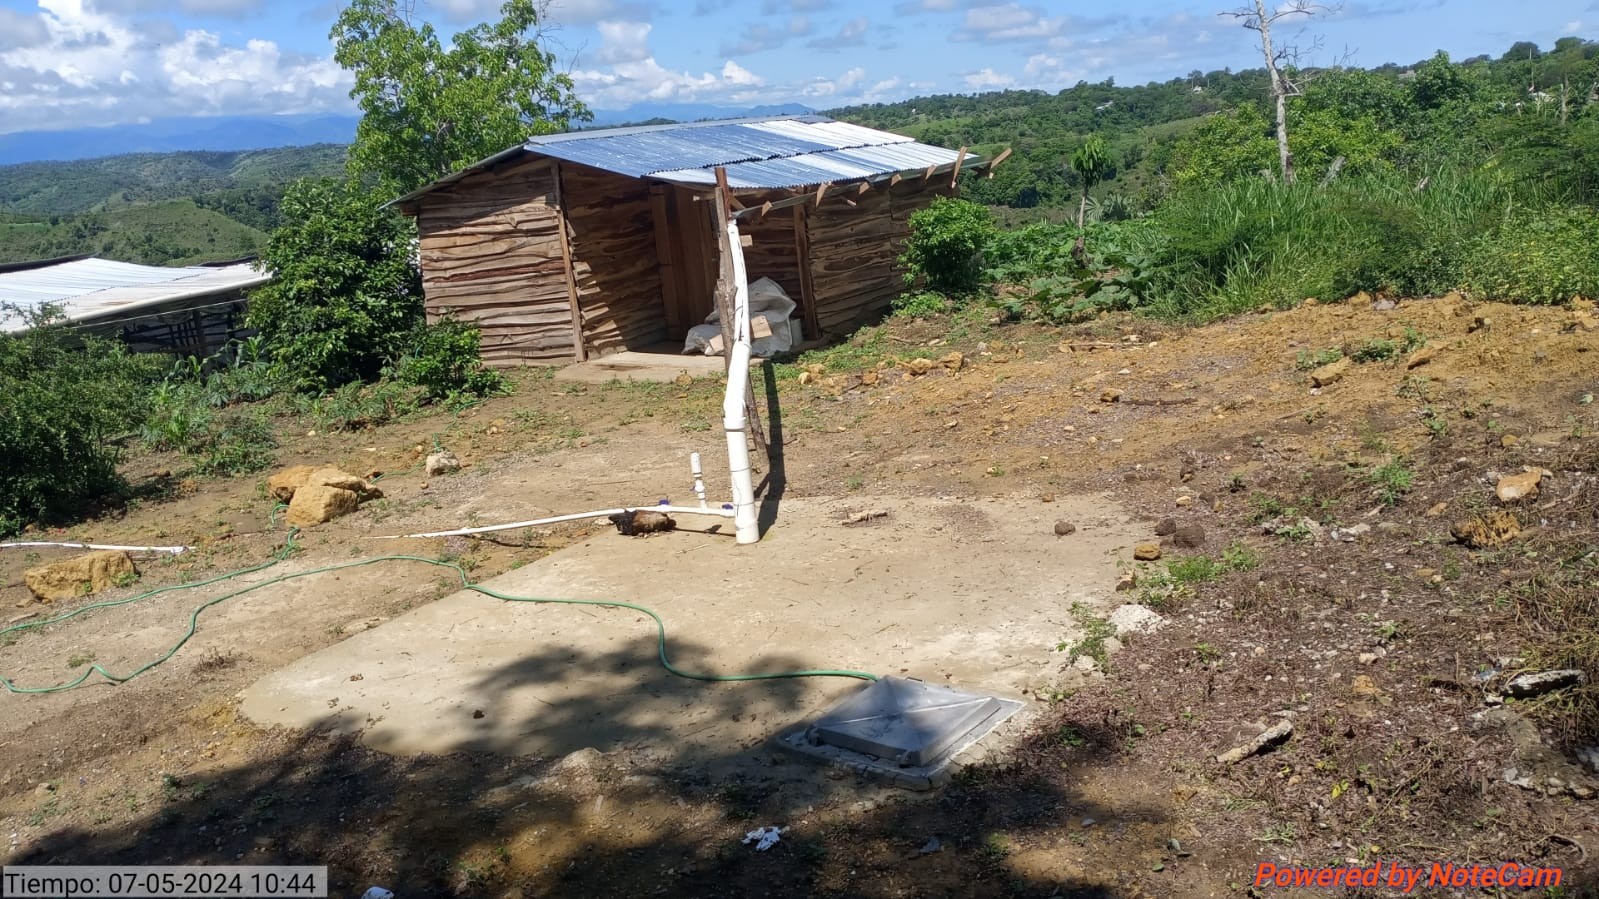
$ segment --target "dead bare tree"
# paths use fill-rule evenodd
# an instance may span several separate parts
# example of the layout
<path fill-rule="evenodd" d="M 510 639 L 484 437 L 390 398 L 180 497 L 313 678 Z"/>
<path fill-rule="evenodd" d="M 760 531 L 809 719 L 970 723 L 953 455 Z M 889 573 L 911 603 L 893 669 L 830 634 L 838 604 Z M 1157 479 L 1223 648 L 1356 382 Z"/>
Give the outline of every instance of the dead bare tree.
<path fill-rule="evenodd" d="M 1300 94 L 1302 85 L 1284 71 L 1284 64 L 1294 64 L 1303 49 L 1295 45 L 1273 45 L 1272 29 L 1279 21 L 1295 16 L 1311 17 L 1318 14 L 1334 12 L 1340 7 L 1317 3 L 1312 0 L 1290 0 L 1269 12 L 1265 0 L 1253 0 L 1253 5 L 1218 14 L 1240 20 L 1244 27 L 1259 32 L 1262 51 L 1270 81 L 1270 87 L 1275 107 L 1276 138 L 1278 145 L 1281 176 L 1284 182 L 1290 184 L 1295 180 L 1294 162 L 1289 143 L 1286 117 L 1287 97 Z"/>

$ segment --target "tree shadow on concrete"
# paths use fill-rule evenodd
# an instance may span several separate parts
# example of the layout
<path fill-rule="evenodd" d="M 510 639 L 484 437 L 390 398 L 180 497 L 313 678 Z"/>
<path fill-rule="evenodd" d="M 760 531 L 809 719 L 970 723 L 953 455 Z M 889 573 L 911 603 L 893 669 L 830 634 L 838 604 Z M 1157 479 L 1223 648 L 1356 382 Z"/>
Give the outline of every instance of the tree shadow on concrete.
<path fill-rule="evenodd" d="M 371 883 L 389 887 L 405 898 L 443 896 L 898 896 L 902 895 L 1114 897 L 1121 894 L 1103 885 L 1022 870 L 993 835 L 1044 840 L 1080 817 L 1160 820 L 1162 811 L 1132 803 L 1106 809 L 1042 766 L 966 776 L 936 794 L 906 795 L 777 754 L 764 740 L 713 748 L 681 740 L 679 714 L 706 717 L 771 716 L 771 734 L 799 712 L 800 681 L 706 685 L 661 674 L 644 685 L 648 715 L 632 711 L 640 696 L 616 695 L 609 675 L 655 664 L 655 642 L 645 639 L 600 654 L 573 648 L 542 650 L 485 674 L 478 686 L 504 692 L 559 674 L 584 686 L 527 713 L 493 703 L 481 709 L 485 720 L 520 714 L 512 729 L 553 741 L 566 756 L 516 757 L 495 739 L 467 740 L 463 752 L 397 758 L 365 747 L 357 735 L 335 733 L 336 713 L 310 731 L 275 731 L 253 738 L 242 759 L 219 771 L 206 768 L 190 747 L 174 747 L 169 770 L 152 770 L 143 789 L 127 791 L 127 810 L 93 806 L 91 788 L 65 783 L 54 796 L 74 799 L 74 814 L 9 859 L 11 864 L 233 864 L 328 865 L 335 896 L 357 897 Z M 788 825 L 783 843 L 762 854 L 739 842 L 745 832 L 761 825 Z M 709 666 L 717 653 L 711 646 L 673 642 L 674 658 L 684 667 Z M 759 671 L 802 668 L 798 659 L 775 655 L 758 661 Z M 604 734 L 603 755 L 582 751 Z"/>

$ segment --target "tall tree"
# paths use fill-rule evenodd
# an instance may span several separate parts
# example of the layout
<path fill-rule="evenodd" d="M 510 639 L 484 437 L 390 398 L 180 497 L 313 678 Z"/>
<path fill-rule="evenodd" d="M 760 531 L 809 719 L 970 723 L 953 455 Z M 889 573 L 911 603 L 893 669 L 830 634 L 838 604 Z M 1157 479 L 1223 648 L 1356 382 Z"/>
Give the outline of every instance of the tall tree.
<path fill-rule="evenodd" d="M 542 48 L 545 1 L 505 0 L 498 23 L 481 23 L 455 35 L 446 48 L 431 24 L 416 19 L 415 0 L 352 0 L 331 30 L 337 62 L 356 76 L 351 94 L 363 113 L 349 157 L 352 175 L 375 175 L 388 194 L 411 191 L 536 135 L 565 130 L 572 122 L 590 120 L 591 114 L 575 94 L 571 77 L 557 70 L 554 55 Z"/>
<path fill-rule="evenodd" d="M 1321 12 L 1330 12 L 1333 8 L 1307 0 L 1292 0 L 1268 13 L 1265 0 L 1253 0 L 1253 5 L 1220 14 L 1240 20 L 1245 28 L 1258 32 L 1263 56 L 1269 76 L 1271 93 L 1275 108 L 1276 137 L 1281 175 L 1284 183 L 1293 183 L 1295 176 L 1293 153 L 1290 148 L 1287 121 L 1287 97 L 1299 94 L 1300 86 L 1285 73 L 1284 65 L 1294 63 L 1300 51 L 1297 46 L 1273 44 L 1272 26 L 1287 18 L 1300 15 L 1308 17 Z"/>
<path fill-rule="evenodd" d="M 1084 227 L 1090 189 L 1105 177 L 1112 165 L 1110 152 L 1104 139 L 1098 135 L 1091 135 L 1073 154 L 1070 160 L 1071 168 L 1081 181 L 1080 200 L 1077 222 L 1079 228 Z"/>

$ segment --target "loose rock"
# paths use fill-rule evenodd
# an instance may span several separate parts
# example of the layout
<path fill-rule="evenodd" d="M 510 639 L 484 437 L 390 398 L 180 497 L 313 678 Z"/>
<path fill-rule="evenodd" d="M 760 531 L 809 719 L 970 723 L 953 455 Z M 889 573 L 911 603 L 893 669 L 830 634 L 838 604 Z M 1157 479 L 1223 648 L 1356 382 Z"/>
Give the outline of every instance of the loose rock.
<path fill-rule="evenodd" d="M 334 487 L 309 484 L 296 490 L 284 519 L 292 527 L 308 527 L 318 525 L 355 511 L 359 505 L 359 496 L 355 491 Z"/>
<path fill-rule="evenodd" d="M 432 477 L 459 471 L 463 465 L 453 452 L 443 451 L 428 455 L 425 464 L 425 470 L 428 476 Z"/>
<path fill-rule="evenodd" d="M 1177 531 L 1178 526 L 1174 518 L 1164 518 L 1155 525 L 1153 532 L 1156 536 L 1169 536 L 1173 534 Z"/>
<path fill-rule="evenodd" d="M 1537 497 L 1542 476 L 1542 470 L 1527 470 L 1520 474 L 1500 476 L 1495 491 L 1501 502 L 1509 503 Z"/>
<path fill-rule="evenodd" d="M 1135 560 L 1142 561 L 1152 561 L 1159 560 L 1162 555 L 1162 549 L 1158 543 L 1150 542 L 1145 542 L 1137 545 L 1134 549 L 1133 555 Z"/>
<path fill-rule="evenodd" d="M 1504 689 L 1504 694 L 1517 698 L 1527 698 L 1558 690 L 1581 685 L 1586 681 L 1586 674 L 1580 669 L 1561 669 L 1520 675 L 1507 682 Z"/>
<path fill-rule="evenodd" d="M 1172 542 L 1174 546 L 1187 549 L 1194 549 L 1202 547 L 1206 541 L 1206 533 L 1199 524 L 1189 524 L 1177 528 L 1172 535 Z"/>
<path fill-rule="evenodd" d="M 1327 386 L 1343 378 L 1352 364 L 1351 360 L 1344 358 L 1320 367 L 1312 371 L 1309 376 L 1312 386 L 1317 387 Z"/>
<path fill-rule="evenodd" d="M 1228 764 L 1235 763 L 1286 742 L 1292 734 L 1293 728 L 1291 722 L 1284 720 L 1267 729 L 1252 740 L 1219 754 L 1216 758 L 1219 763 Z"/>
<path fill-rule="evenodd" d="M 1414 352 L 1407 358 L 1406 365 L 1406 369 L 1413 369 L 1429 363 L 1436 357 L 1436 350 L 1431 347 L 1422 347 Z"/>
<path fill-rule="evenodd" d="M 268 478 L 268 491 L 274 499 L 286 503 L 292 500 L 294 493 L 309 482 L 310 475 L 318 469 L 308 465 L 297 465 L 285 469 Z"/>
<path fill-rule="evenodd" d="M 1515 516 L 1505 510 L 1494 510 L 1489 512 L 1456 522 L 1451 529 L 1451 535 L 1459 542 L 1473 549 L 1487 548 L 1502 545 L 1515 539 L 1521 534 L 1521 527 Z"/>
<path fill-rule="evenodd" d="M 116 585 L 117 580 L 137 576 L 136 568 L 127 553 L 119 550 L 106 550 L 92 552 L 29 569 L 24 574 L 24 583 L 39 600 L 50 602 L 97 593 Z"/>
<path fill-rule="evenodd" d="M 940 358 L 939 362 L 944 368 L 954 371 L 960 371 L 964 366 L 965 358 L 962 352 L 954 351 Z"/>
<path fill-rule="evenodd" d="M 1145 605 L 1129 602 L 1114 609 L 1107 618 L 1108 623 L 1113 626 L 1119 635 L 1152 633 L 1162 627 L 1166 623 L 1164 618 Z"/>
<path fill-rule="evenodd" d="M 1054 525 L 1054 532 L 1057 537 L 1070 535 L 1076 532 L 1077 528 L 1074 524 L 1064 521 L 1057 521 Z"/>

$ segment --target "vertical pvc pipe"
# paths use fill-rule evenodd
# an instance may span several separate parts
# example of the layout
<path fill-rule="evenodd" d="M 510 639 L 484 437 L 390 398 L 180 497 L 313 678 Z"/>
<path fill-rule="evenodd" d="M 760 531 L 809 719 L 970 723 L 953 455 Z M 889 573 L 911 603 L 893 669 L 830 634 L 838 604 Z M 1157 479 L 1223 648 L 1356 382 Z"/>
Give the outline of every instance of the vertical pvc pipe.
<path fill-rule="evenodd" d="M 730 219 L 727 225 L 728 238 L 735 286 L 734 321 L 735 344 L 730 351 L 727 390 L 724 400 L 724 427 L 727 436 L 734 508 L 735 535 L 737 544 L 752 544 L 758 542 L 760 537 L 753 490 L 752 473 L 749 455 L 745 401 L 748 386 L 751 355 L 751 329 L 749 319 L 749 292 L 741 238 L 736 220 Z"/>
<path fill-rule="evenodd" d="M 703 472 L 701 458 L 699 452 L 693 452 L 690 457 L 691 471 L 694 492 L 698 500 L 701 509 L 708 508 L 706 497 L 706 492 L 703 480 Z"/>

